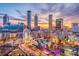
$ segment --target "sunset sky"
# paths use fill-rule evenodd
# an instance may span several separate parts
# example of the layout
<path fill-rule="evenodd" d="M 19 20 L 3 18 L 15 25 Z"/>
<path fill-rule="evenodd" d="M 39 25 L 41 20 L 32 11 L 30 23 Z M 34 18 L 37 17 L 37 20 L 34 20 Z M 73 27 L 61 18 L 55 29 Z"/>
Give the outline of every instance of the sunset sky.
<path fill-rule="evenodd" d="M 59 18 L 63 18 L 64 22 L 64 25 L 70 26 L 71 24 L 71 23 L 75 22 L 79 23 L 79 4 L 75 3 L 77 4 L 73 3 L 36 3 L 38 4 L 34 3 L 36 4 L 32 3 L 24 3 L 26 4 L 22 3 L 23 4 L 19 3 L 20 4 L 16 3 L 12 4 L 14 3 L 6 3 L 8 4 L 4 3 L 2 4 L 0 4 L 0 13 L 4 13 L 9 14 L 7 15 L 17 18 L 19 18 L 24 19 L 20 16 L 22 15 L 27 17 L 26 12 L 27 14 L 27 10 L 31 10 L 32 12 L 32 20 L 35 13 L 36 14 L 37 13 L 39 18 L 39 22 L 44 23 L 48 23 L 48 16 L 49 14 L 53 14 L 53 21 L 54 23 L 56 19 Z M 16 11 L 18 10 L 21 12 Z"/>

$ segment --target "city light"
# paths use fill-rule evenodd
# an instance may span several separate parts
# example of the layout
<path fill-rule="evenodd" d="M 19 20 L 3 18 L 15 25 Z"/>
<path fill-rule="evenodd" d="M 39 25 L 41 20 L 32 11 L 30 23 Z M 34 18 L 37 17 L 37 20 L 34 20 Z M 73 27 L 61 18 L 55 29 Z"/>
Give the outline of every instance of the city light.
<path fill-rule="evenodd" d="M 35 9 L 34 6 L 32 6 L 31 2 L 29 5 L 28 4 L 22 4 L 23 5 L 20 4 L 15 6 L 19 6 L 19 10 L 17 10 L 17 7 L 15 8 L 16 9 L 15 12 L 17 12 L 14 14 L 13 11 L 12 14 L 9 14 L 10 12 L 9 12 L 8 13 L 6 12 L 6 13 L 2 13 L 2 12 L 0 12 L 1 18 L 4 21 L 2 23 L 0 23 L 1 25 L 0 25 L 0 56 L 79 56 L 79 23 L 77 22 L 78 20 L 77 18 L 75 18 L 76 17 L 71 14 L 71 13 L 68 12 L 71 10 L 70 8 L 69 11 L 62 8 L 61 8 L 62 6 L 64 6 L 64 8 L 68 8 L 65 6 L 65 4 L 62 4 L 62 5 L 61 4 L 44 4 L 45 5 L 41 4 L 42 6 L 40 6 L 40 4 L 37 4 L 37 7 Z M 23 11 L 24 9 L 20 10 L 20 8 L 22 8 L 23 7 L 27 9 L 28 8 L 28 10 L 25 11 Z M 18 17 L 14 17 L 10 15 L 14 15 L 15 16 L 15 14 L 16 14 L 16 16 L 18 16 Z M 29 9 L 29 8 L 34 8 L 35 10 Z M 11 7 L 7 7 L 7 8 L 11 8 Z M 25 5 L 28 7 L 26 8 Z M 14 6 L 14 4 L 11 5 L 12 6 L 13 5 Z M 0 7 L 0 9 L 3 9 Z M 58 6 L 60 5 L 61 7 Z M 76 7 L 76 5 L 74 5 Z M 4 10 L 3 12 L 5 12 Z M 18 13 L 19 15 L 17 15 Z M 20 17 L 19 19 L 18 17 Z M 74 21 L 76 19 L 76 21 Z M 74 20 L 71 19 L 74 19 Z M 69 7 L 71 7 L 69 6 Z M 37 7 L 39 7 L 37 8 Z M 41 7 L 43 7 L 41 8 Z M 39 11 L 37 12 L 37 11 Z M 4 4 L 5 5 L 5 4 Z M 20 6 L 19 6 L 20 5 Z M 28 5 L 28 6 L 27 5 Z M 46 6 L 45 6 L 46 5 Z M 72 6 L 72 5 L 71 5 Z M 30 6 L 31 6 L 31 7 Z M 5 7 L 4 7 L 5 8 Z M 13 8 L 14 8 L 14 7 Z M 51 7 L 51 8 L 50 7 Z M 42 9 L 43 8 L 43 9 Z M 50 8 L 50 9 L 49 8 Z M 38 10 L 39 9 L 39 10 Z M 37 10 L 37 11 L 36 11 Z M 66 12 L 65 12 L 66 11 Z M 16 14 L 17 13 L 17 14 Z M 68 14 L 67 14 L 68 13 Z M 71 15 L 70 14 L 71 14 Z M 2 16 L 3 15 L 3 16 Z M 78 15 L 79 16 L 79 15 Z M 72 16 L 72 17 L 71 16 Z M 77 16 L 76 16 L 77 17 Z M 44 18 L 43 18 L 44 17 Z M 46 17 L 46 18 L 45 18 Z M 70 17 L 71 17 L 71 18 Z M 74 18 L 73 18 L 74 17 Z"/>

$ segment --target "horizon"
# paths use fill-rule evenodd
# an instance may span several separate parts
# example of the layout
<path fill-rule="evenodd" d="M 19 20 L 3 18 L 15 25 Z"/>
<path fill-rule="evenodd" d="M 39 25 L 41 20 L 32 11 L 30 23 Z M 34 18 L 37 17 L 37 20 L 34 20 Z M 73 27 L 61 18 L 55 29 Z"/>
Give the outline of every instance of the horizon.
<path fill-rule="evenodd" d="M 32 12 L 31 11 L 32 15 L 32 23 L 34 20 L 34 15 L 37 14 L 38 14 L 39 19 L 39 23 L 48 23 L 48 15 L 51 14 L 53 15 L 53 19 L 52 22 L 56 22 L 54 21 L 59 18 L 63 18 L 64 22 L 63 22 L 65 26 L 71 26 L 71 23 L 79 23 L 79 10 L 78 6 L 79 8 L 79 3 L 74 4 L 76 3 L 1 3 L 0 6 L 0 13 L 8 14 L 8 15 L 16 18 L 25 19 L 20 16 L 26 16 L 27 17 L 26 13 L 27 15 L 27 10 L 31 10 Z M 2 21 L 1 19 L 0 22 Z"/>

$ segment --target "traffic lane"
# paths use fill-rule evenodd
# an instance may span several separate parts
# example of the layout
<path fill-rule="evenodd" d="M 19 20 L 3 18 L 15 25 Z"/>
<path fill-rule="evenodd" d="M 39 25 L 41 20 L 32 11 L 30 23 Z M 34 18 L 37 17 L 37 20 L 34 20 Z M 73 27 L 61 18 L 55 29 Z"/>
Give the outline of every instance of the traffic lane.
<path fill-rule="evenodd" d="M 39 54 L 37 52 L 41 51 L 39 52 L 44 53 L 46 52 L 44 51 L 46 50 L 35 49 L 35 50 L 30 47 L 29 47 L 26 45 L 22 44 L 18 46 L 20 47 L 20 48 L 27 53 L 27 50 L 30 54 L 31 53 L 35 54 L 35 56 L 39 56 Z M 46 51 L 49 55 L 50 56 L 56 56 L 54 54 L 49 51 Z"/>

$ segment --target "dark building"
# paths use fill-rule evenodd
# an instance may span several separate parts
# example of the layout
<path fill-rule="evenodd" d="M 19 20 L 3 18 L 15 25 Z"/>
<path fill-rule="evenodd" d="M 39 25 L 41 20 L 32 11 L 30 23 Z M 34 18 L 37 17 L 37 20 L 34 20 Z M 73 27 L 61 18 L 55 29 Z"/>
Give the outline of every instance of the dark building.
<path fill-rule="evenodd" d="M 78 23 L 72 23 L 72 25 L 71 32 L 72 32 L 78 36 L 79 36 L 79 27 Z"/>
<path fill-rule="evenodd" d="M 23 24 L 7 24 L 5 25 L 0 29 L 0 33 L 2 33 L 2 38 L 5 39 L 12 33 L 18 33 L 18 36 L 22 38 L 23 38 Z"/>
<path fill-rule="evenodd" d="M 21 24 L 15 24 L 17 25 L 11 24 L 7 24 L 6 26 L 5 24 L 0 32 L 22 32 L 23 30 L 23 25 Z"/>
<path fill-rule="evenodd" d="M 6 13 L 3 17 L 3 25 L 7 24 L 8 22 L 9 24 L 9 18 L 7 14 Z"/>
<path fill-rule="evenodd" d="M 63 19 L 61 18 L 57 19 L 56 20 L 56 29 L 62 29 L 63 23 Z"/>
<path fill-rule="evenodd" d="M 27 11 L 27 26 L 29 30 L 31 27 L 31 11 L 29 11 L 31 10 Z"/>
<path fill-rule="evenodd" d="M 39 15 L 35 14 L 34 19 L 34 27 L 37 28 L 38 26 L 38 16 Z"/>
<path fill-rule="evenodd" d="M 71 31 L 74 32 L 79 32 L 79 28 L 78 23 L 72 23 L 72 26 Z"/>

